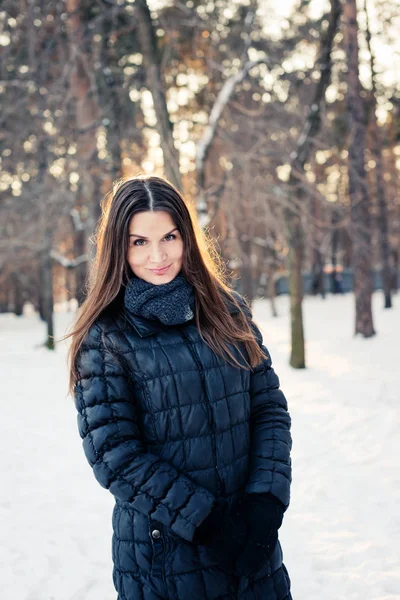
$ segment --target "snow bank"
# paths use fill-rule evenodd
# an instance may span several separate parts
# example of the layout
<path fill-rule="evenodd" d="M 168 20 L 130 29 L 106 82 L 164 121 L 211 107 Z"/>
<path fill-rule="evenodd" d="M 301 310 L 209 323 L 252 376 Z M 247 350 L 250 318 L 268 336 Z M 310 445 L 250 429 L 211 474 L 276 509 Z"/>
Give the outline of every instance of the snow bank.
<path fill-rule="evenodd" d="M 307 336 L 307 370 L 295 371 L 288 366 L 289 340 L 288 297 L 278 297 L 279 318 L 272 319 L 267 301 L 259 300 L 254 303 L 254 315 L 262 330 L 288 401 L 292 418 L 293 468 L 292 501 L 280 531 L 285 563 L 291 576 L 293 600 L 398 600 L 400 596 L 400 439 L 399 308 L 384 312 L 380 293 L 374 296 L 375 325 L 379 335 L 369 341 L 352 337 L 354 296 L 330 297 L 326 300 L 307 298 L 305 302 L 305 329 Z M 0 314 L 1 382 L 2 413 L 0 443 L 2 492 L 0 502 L 2 533 L 0 541 L 0 579 L 2 600 L 109 600 L 116 597 L 111 578 L 111 513 L 114 498 L 95 481 L 84 456 L 76 425 L 76 414 L 72 399 L 67 396 L 66 345 L 61 343 L 53 354 L 40 346 L 44 339 L 44 325 L 28 310 L 23 318 Z M 61 336 L 73 317 L 72 313 L 59 312 L 56 316 L 56 335 Z"/>

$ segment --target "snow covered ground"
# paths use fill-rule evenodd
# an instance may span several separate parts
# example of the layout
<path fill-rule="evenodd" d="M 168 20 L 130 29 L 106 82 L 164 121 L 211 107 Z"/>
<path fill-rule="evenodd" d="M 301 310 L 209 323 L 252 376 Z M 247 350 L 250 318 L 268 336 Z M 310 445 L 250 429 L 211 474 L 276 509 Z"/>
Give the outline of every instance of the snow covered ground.
<path fill-rule="evenodd" d="M 289 341 L 288 298 L 278 298 L 279 318 L 272 319 L 266 300 L 255 301 L 254 311 L 289 403 L 292 420 L 293 450 L 293 479 L 291 504 L 280 531 L 285 563 L 291 576 L 293 600 L 400 600 L 400 351 L 400 298 L 395 298 L 396 309 L 384 312 L 380 293 L 374 296 L 374 311 L 377 336 L 369 341 L 352 337 L 354 298 L 350 295 L 326 299 L 307 298 L 305 302 L 305 327 L 307 338 L 307 370 L 295 371 L 288 366 Z M 66 347 L 61 344 L 53 354 L 39 346 L 44 338 L 44 327 L 34 314 L 19 318 L 0 314 L 1 395 L 0 476 L 0 587 L 2 600 L 110 600 L 116 597 L 111 578 L 111 524 L 112 496 L 96 482 L 84 456 L 76 425 L 76 414 L 72 399 L 67 396 Z M 61 336 L 72 318 L 72 313 L 58 313 L 56 335 Z"/>

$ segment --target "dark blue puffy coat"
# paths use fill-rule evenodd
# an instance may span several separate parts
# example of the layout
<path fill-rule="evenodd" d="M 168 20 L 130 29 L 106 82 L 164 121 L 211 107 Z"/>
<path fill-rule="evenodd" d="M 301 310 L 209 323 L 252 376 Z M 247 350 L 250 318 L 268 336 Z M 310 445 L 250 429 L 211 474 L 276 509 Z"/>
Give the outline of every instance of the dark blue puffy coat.
<path fill-rule="evenodd" d="M 123 311 L 112 314 L 103 314 L 91 328 L 80 350 L 77 363 L 79 375 L 75 390 L 79 429 L 85 453 L 98 481 L 115 496 L 116 504 L 113 513 L 113 578 L 119 600 L 290 600 L 290 580 L 282 560 L 282 552 L 279 540 L 271 557 L 255 576 L 238 578 L 218 562 L 206 546 L 196 545 L 191 542 L 196 528 L 210 512 L 216 497 L 224 496 L 231 504 L 242 490 L 252 493 L 272 493 L 287 507 L 289 503 L 291 476 L 291 450 L 290 419 L 285 398 L 279 387 L 279 381 L 268 358 L 252 372 L 229 365 L 202 340 L 193 319 L 181 325 L 168 326 Z M 258 342 L 262 344 L 261 333 L 251 320 Z M 231 346 L 235 356 L 240 359 L 239 353 Z"/>

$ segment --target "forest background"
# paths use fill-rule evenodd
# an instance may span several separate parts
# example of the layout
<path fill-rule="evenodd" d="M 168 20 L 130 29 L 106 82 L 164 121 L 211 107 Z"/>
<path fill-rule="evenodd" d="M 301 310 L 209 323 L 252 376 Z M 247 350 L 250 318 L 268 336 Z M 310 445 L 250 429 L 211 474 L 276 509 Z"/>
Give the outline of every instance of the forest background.
<path fill-rule="evenodd" d="M 291 365 L 297 369 L 306 366 L 302 305 L 304 292 L 320 294 L 343 292 L 343 273 L 349 273 L 355 297 L 355 333 L 367 338 L 376 334 L 371 299 L 374 286 L 383 289 L 382 307 L 391 308 L 398 285 L 400 238 L 400 203 L 397 195 L 400 169 L 400 17 L 396 0 L 313 0 L 216 0 L 202 3 L 195 0 L 2 0 L 0 7 L 0 230 L 0 311 L 22 315 L 25 302 L 30 302 L 47 324 L 47 347 L 54 348 L 53 304 L 76 299 L 79 304 L 85 299 L 87 267 L 95 251 L 94 231 L 101 212 L 100 202 L 119 178 L 145 172 L 165 175 L 195 205 L 201 223 L 227 268 L 228 281 L 251 301 L 258 296 L 270 297 L 272 305 L 282 277 L 287 278 L 291 313 Z"/>

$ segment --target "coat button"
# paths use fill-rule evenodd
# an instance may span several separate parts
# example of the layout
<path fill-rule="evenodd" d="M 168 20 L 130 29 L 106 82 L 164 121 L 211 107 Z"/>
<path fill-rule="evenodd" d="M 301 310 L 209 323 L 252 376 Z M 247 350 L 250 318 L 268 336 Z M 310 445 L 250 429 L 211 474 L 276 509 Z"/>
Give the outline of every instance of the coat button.
<path fill-rule="evenodd" d="M 151 534 L 154 540 L 155 539 L 159 539 L 161 536 L 161 534 L 159 530 L 155 529 L 156 530 L 153 530 Z"/>

